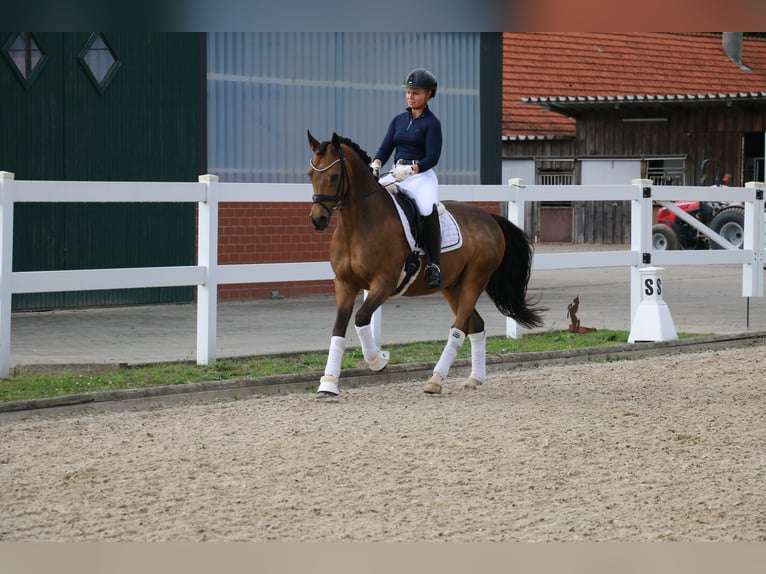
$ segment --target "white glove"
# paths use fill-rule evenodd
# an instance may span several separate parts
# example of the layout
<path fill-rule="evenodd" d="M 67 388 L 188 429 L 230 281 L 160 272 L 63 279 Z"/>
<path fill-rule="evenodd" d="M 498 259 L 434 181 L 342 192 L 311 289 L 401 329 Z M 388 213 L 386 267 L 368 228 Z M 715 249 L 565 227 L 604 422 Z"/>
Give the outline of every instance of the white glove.
<path fill-rule="evenodd" d="M 374 178 L 379 178 L 380 176 L 380 172 L 381 166 L 376 163 L 374 161 L 369 164 L 372 174 L 376 177 Z"/>
<path fill-rule="evenodd" d="M 396 181 L 400 182 L 407 178 L 415 173 L 413 167 L 410 165 L 397 165 L 392 169 L 392 174 Z"/>

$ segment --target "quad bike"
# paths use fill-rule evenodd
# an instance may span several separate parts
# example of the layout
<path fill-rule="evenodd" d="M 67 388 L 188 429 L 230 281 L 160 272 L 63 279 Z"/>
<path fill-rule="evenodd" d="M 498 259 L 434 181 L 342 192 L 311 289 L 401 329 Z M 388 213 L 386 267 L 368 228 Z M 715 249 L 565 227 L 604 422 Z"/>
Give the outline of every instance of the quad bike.
<path fill-rule="evenodd" d="M 679 201 L 674 204 L 697 219 L 737 247 L 742 249 L 743 241 L 744 219 L 744 207 L 738 203 L 729 204 L 720 202 Z M 682 220 L 667 208 L 661 207 L 657 214 L 657 222 L 652 229 L 652 245 L 654 250 L 703 249 L 723 249 L 723 247 L 711 240 L 693 226 Z"/>

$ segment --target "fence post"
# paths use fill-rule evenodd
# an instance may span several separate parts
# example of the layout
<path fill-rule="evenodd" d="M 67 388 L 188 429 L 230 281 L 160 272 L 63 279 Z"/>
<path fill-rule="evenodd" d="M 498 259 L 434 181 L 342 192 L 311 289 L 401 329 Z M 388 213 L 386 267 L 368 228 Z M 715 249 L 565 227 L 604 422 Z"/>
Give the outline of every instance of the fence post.
<path fill-rule="evenodd" d="M 652 222 L 653 216 L 652 207 L 653 203 L 652 196 L 652 179 L 631 179 L 631 184 L 636 186 L 639 192 L 636 199 L 631 200 L 631 251 L 640 253 L 642 265 L 647 266 L 652 265 Z M 630 300 L 631 304 L 630 315 L 631 329 L 642 299 L 641 278 L 640 267 L 633 264 L 630 269 Z"/>
<path fill-rule="evenodd" d="M 198 265 L 205 267 L 205 283 L 197 286 L 197 365 L 207 365 L 216 360 L 218 267 L 218 199 L 216 194 L 215 185 L 219 180 L 218 176 L 208 174 L 199 176 L 199 182 L 206 184 L 206 201 L 198 203 Z"/>
<path fill-rule="evenodd" d="M 15 176 L 12 172 L 0 171 L 0 308 L 0 378 L 8 379 L 10 372 L 11 326 L 12 304 L 12 275 L 14 201 L 12 189 Z"/>
<path fill-rule="evenodd" d="M 754 189 L 754 200 L 745 203 L 744 220 L 743 250 L 752 250 L 753 254 L 752 263 L 743 264 L 743 297 L 763 296 L 764 290 L 763 256 L 764 244 L 764 188 L 766 184 L 762 182 L 746 182 L 745 187 Z"/>
<path fill-rule="evenodd" d="M 524 188 L 524 179 L 520 178 L 509 178 L 508 185 L 513 187 L 514 197 L 508 201 L 507 209 L 508 213 L 508 219 L 524 232 L 525 226 L 525 200 L 523 194 L 520 190 Z M 506 337 L 517 339 L 523 338 L 523 328 L 513 319 L 509 317 L 506 320 Z"/>

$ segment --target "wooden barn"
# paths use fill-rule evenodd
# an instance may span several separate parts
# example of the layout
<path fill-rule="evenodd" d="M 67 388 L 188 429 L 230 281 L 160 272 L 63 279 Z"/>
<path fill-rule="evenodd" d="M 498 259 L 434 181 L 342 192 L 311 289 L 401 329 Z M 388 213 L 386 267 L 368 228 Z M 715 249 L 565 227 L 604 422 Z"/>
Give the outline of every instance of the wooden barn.
<path fill-rule="evenodd" d="M 764 140 L 766 136 L 766 38 L 735 33 L 505 33 L 503 75 L 503 177 L 520 177 L 534 184 L 626 184 L 633 178 L 648 178 L 661 185 L 717 185 L 724 174 L 731 174 L 731 186 L 764 179 Z M 586 243 L 627 243 L 630 239 L 630 208 L 627 202 L 561 202 L 529 205 L 525 229 L 538 241 Z"/>

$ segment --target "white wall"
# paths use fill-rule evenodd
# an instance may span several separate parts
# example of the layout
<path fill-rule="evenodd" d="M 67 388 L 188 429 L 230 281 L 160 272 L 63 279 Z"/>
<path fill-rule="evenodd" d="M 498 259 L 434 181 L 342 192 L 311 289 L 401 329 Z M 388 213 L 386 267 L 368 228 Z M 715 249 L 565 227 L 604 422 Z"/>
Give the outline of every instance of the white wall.
<path fill-rule="evenodd" d="M 509 178 L 521 178 L 525 180 L 525 184 L 535 184 L 535 162 L 533 159 L 525 160 L 506 160 L 508 159 L 502 161 L 502 183 L 507 184 Z"/>
<path fill-rule="evenodd" d="M 640 160 L 601 159 L 597 160 L 581 160 L 581 185 L 616 184 L 630 184 L 632 179 L 639 178 L 641 174 L 641 167 Z"/>

